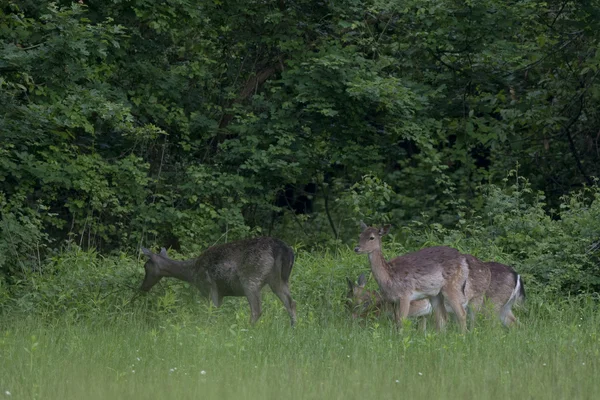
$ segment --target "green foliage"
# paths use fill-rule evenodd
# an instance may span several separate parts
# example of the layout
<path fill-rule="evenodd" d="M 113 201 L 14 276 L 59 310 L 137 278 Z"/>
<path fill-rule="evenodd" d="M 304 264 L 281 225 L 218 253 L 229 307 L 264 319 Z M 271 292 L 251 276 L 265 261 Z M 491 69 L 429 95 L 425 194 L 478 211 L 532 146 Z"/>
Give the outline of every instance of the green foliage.
<path fill-rule="evenodd" d="M 73 244 L 105 254 L 126 252 L 152 242 L 193 254 L 217 242 L 267 233 L 313 248 L 337 248 L 355 237 L 356 222 L 362 218 L 404 227 L 397 236 L 411 247 L 419 235 L 434 243 L 446 232 L 478 231 L 513 262 L 533 261 L 531 275 L 553 290 L 584 291 L 598 287 L 593 261 L 568 254 L 592 245 L 589 257 L 595 257 L 594 210 L 586 211 L 595 189 L 582 195 L 570 192 L 593 186 L 600 169 L 597 133 L 600 129 L 598 71 L 599 14 L 595 4 L 558 1 L 404 1 L 278 2 L 238 1 L 197 3 L 181 0 L 158 4 L 144 0 L 103 2 L 92 0 L 83 3 L 10 1 L 0 8 L 0 116 L 1 273 L 14 282 Z M 517 164 L 532 193 L 500 195 L 503 177 Z M 306 200 L 304 209 L 293 208 L 298 197 Z M 525 207 L 510 209 L 512 200 Z"/>
<path fill-rule="evenodd" d="M 545 299 L 555 299 L 566 295 L 582 295 L 600 292 L 600 188 L 596 187 L 563 198 L 564 202 L 552 218 L 546 214 L 543 195 L 531 189 L 531 185 L 523 178 L 512 175 L 506 180 L 504 187 L 486 186 L 481 210 L 462 211 L 457 228 L 448 228 L 438 223 L 428 224 L 419 221 L 403 226 L 393 226 L 390 235 L 384 239 L 384 251 L 389 258 L 427 246 L 448 245 L 487 261 L 497 261 L 511 265 L 522 275 L 528 293 L 534 293 Z M 137 289 L 143 277 L 142 260 L 122 254 L 105 258 L 93 250 L 83 251 L 72 243 L 68 250 L 55 256 L 49 261 L 36 258 L 39 252 L 36 247 L 27 248 L 28 240 L 44 245 L 44 237 L 31 237 L 40 227 L 27 225 L 28 219 L 8 219 L 4 223 L 9 227 L 18 222 L 4 242 L 23 247 L 7 247 L 5 265 L 10 265 L 11 255 L 22 254 L 15 259 L 23 269 L 5 294 L 0 296 L 0 305 L 8 311 L 30 315 L 59 316 L 65 314 L 85 317 L 99 312 L 119 319 L 121 315 L 145 309 L 153 316 L 165 312 L 175 312 L 189 302 L 199 300 L 199 294 L 187 285 L 173 279 L 166 279 L 148 295 L 140 297 Z M 341 310 L 346 287 L 345 277 L 355 278 L 369 269 L 365 257 L 356 255 L 352 250 L 359 232 L 357 221 L 349 218 L 346 224 L 351 232 L 350 248 L 337 242 L 338 250 L 328 250 L 324 242 L 321 251 L 309 251 L 296 245 L 297 257 L 292 276 L 292 292 L 303 306 L 308 318 L 319 318 L 333 310 Z M 366 176 L 364 182 L 347 197 L 360 209 L 355 214 L 359 216 L 363 201 L 370 203 L 388 190 L 385 184 Z M 206 235 L 202 240 L 222 242 L 247 234 L 233 224 L 228 232 L 234 237 L 217 236 L 192 225 L 183 225 L 188 229 Z M 198 209 L 198 220 L 188 219 L 189 224 L 199 223 L 205 213 L 213 213 L 204 219 L 224 222 L 216 211 L 205 206 Z M 202 250 L 192 240 L 183 243 L 188 254 L 198 255 Z M 384 219 L 385 214 L 365 214 L 364 216 Z M 183 254 L 171 252 L 175 258 L 189 258 Z M 215 195 L 222 196 L 235 192 L 219 191 Z M 216 312 L 232 312 L 227 307 Z M 378 210 L 373 205 L 365 210 Z"/>
<path fill-rule="evenodd" d="M 402 236 L 410 246 L 441 244 L 453 246 L 486 260 L 494 260 L 512 265 L 523 275 L 528 288 L 554 295 L 587 293 L 600 291 L 600 254 L 598 245 L 600 238 L 600 188 L 596 186 L 564 196 L 558 210 L 548 213 L 544 195 L 539 191 L 533 190 L 529 182 L 512 171 L 503 187 L 487 184 L 483 189 L 481 209 L 460 211 L 458 225 L 454 228 L 448 228 L 436 223 L 428 225 L 417 223 L 402 229 Z"/>

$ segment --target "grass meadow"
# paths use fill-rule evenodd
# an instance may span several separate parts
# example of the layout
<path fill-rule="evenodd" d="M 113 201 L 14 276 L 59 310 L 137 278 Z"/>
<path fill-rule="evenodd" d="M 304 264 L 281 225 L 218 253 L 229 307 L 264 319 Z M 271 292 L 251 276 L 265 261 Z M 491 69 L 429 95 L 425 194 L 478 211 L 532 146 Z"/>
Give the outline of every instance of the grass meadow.
<path fill-rule="evenodd" d="M 589 298 L 571 298 L 548 301 L 534 293 L 530 294 L 525 306 L 515 310 L 522 326 L 511 330 L 503 329 L 494 318 L 480 315 L 473 330 L 462 336 L 451 322 L 446 332 L 420 331 L 415 324 L 407 323 L 400 332 L 388 318 L 352 320 L 344 309 L 342 298 L 346 288 L 343 276 L 369 270 L 365 258 L 348 253 L 319 256 L 301 253 L 292 276 L 292 292 L 298 304 L 298 325 L 292 329 L 283 306 L 267 288 L 263 292 L 263 315 L 255 326 L 249 326 L 249 309 L 244 298 L 226 298 L 223 308 L 216 309 L 187 286 L 175 281 L 165 281 L 147 295 L 132 298 L 133 289 L 124 288 L 112 292 L 109 287 L 74 298 L 69 305 L 54 309 L 40 301 L 29 313 L 7 308 L 0 317 L 0 399 L 152 399 L 156 398 L 275 399 L 325 398 L 329 399 L 406 398 L 461 399 L 593 399 L 600 393 L 600 314 L 596 302 Z M 142 278 L 141 265 L 132 260 L 113 261 L 130 274 L 132 282 Z M 94 267 L 110 270 L 103 261 Z"/>

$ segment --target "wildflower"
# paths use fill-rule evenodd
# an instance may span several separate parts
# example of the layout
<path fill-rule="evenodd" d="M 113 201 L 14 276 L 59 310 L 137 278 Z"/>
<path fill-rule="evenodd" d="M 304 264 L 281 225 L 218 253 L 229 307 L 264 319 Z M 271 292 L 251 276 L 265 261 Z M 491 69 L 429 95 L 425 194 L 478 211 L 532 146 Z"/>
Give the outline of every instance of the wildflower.
<path fill-rule="evenodd" d="M 135 358 L 138 360 L 136 361 L 141 361 L 141 358 L 139 357 Z"/>
<path fill-rule="evenodd" d="M 400 383 L 400 382 L 397 378 L 395 381 L 396 383 Z"/>
<path fill-rule="evenodd" d="M 135 370 L 132 370 L 132 373 L 135 373 Z"/>
<path fill-rule="evenodd" d="M 418 372 L 418 375 L 421 376 L 424 374 L 422 372 Z"/>
<path fill-rule="evenodd" d="M 548 364 L 544 363 L 543 362 L 543 366 L 546 366 Z"/>
<path fill-rule="evenodd" d="M 175 371 L 172 367 L 169 371 L 171 373 L 173 373 Z"/>
<path fill-rule="evenodd" d="M 11 392 L 7 390 L 5 392 L 6 397 L 7 396 L 11 396 Z"/>
<path fill-rule="evenodd" d="M 202 375 L 206 375 L 206 371 L 205 370 L 201 370 L 200 373 Z"/>

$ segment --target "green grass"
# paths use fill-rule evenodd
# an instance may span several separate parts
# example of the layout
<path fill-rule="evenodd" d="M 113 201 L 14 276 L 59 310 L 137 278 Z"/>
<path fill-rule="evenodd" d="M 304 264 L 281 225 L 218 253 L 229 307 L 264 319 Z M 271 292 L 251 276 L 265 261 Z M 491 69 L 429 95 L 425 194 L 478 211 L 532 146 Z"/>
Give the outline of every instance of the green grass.
<path fill-rule="evenodd" d="M 446 333 L 420 332 L 414 323 L 399 332 L 389 320 L 351 321 L 339 301 L 345 288 L 343 277 L 353 263 L 365 271 L 364 260 L 354 256 L 304 256 L 299 259 L 292 290 L 298 303 L 299 323 L 293 330 L 283 307 L 273 295 L 264 290 L 263 315 L 255 327 L 248 326 L 249 311 L 244 299 L 227 298 L 222 309 L 213 309 L 182 285 L 165 285 L 149 295 L 104 312 L 99 308 L 94 312 L 78 313 L 76 306 L 63 310 L 33 312 L 28 316 L 15 312 L 4 312 L 0 324 L 0 398 L 23 399 L 140 399 L 166 398 L 265 399 L 325 398 L 329 399 L 414 398 L 457 399 L 596 398 L 599 392 L 600 312 L 592 300 L 572 299 L 548 303 L 532 295 L 525 308 L 516 312 L 522 323 L 520 328 L 506 331 L 493 319 L 480 318 L 472 331 L 461 336 L 451 324 Z"/>
<path fill-rule="evenodd" d="M 600 341 L 598 313 L 591 308 L 582 311 L 572 303 L 547 314 L 543 319 L 527 314 L 520 329 L 506 331 L 492 322 L 480 321 L 477 329 L 463 336 L 451 329 L 442 335 L 432 332 L 424 334 L 411 326 L 398 333 L 388 321 L 347 322 L 342 317 L 309 322 L 304 317 L 295 329 L 288 328 L 286 315 L 270 300 L 264 317 L 254 328 L 238 322 L 235 315 L 224 314 L 191 323 L 175 315 L 151 322 L 134 319 L 108 323 L 93 320 L 75 323 L 59 319 L 50 324 L 29 319 L 9 322 L 2 331 L 0 343 L 0 391 L 10 391 L 14 399 L 197 398 L 389 398 L 403 396 L 422 398 L 593 398 L 600 390 L 598 375 Z M 245 305 L 239 302 L 241 315 Z"/>

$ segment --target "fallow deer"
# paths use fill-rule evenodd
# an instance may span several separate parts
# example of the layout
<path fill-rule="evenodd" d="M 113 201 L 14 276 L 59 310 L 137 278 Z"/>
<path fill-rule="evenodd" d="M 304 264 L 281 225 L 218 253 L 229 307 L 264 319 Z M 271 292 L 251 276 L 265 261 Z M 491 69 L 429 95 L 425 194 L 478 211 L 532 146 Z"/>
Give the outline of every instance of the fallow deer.
<path fill-rule="evenodd" d="M 348 291 L 346 297 L 346 303 L 353 317 L 365 317 L 371 314 L 378 316 L 385 311 L 387 304 L 379 292 L 365 289 L 366 283 L 366 279 L 365 274 L 361 274 L 358 279 L 357 284 L 348 278 L 346 278 L 348 285 Z M 433 311 L 430 303 L 426 298 L 421 300 L 415 300 L 410 303 L 409 317 L 418 317 L 428 315 Z"/>
<path fill-rule="evenodd" d="M 465 292 L 469 270 L 467 261 L 464 255 L 452 248 L 440 246 L 427 248 L 386 261 L 382 253 L 381 238 L 389 232 L 390 225 L 379 228 L 369 227 L 361 222 L 362 231 L 355 252 L 360 254 L 364 253 L 368 254 L 372 272 L 380 288 L 383 298 L 387 301 L 393 303 L 395 320 L 399 324 L 409 315 L 410 307 L 410 302 L 414 300 L 427 299 L 431 302 L 436 321 L 436 329 L 441 330 L 445 322 L 446 316 L 444 300 L 446 300 L 457 317 L 462 332 L 466 331 L 466 313 L 463 307 L 467 304 Z"/>
<path fill-rule="evenodd" d="M 525 290 L 521 277 L 509 266 L 494 262 L 485 262 L 484 264 L 490 272 L 490 281 L 484 296 L 492 305 L 494 310 L 498 315 L 503 325 L 507 327 L 518 322 L 512 311 L 512 305 L 522 303 L 525 299 Z M 360 275 L 357 285 L 346 277 L 349 288 L 346 297 L 347 304 L 352 313 L 353 317 L 364 317 L 371 314 L 378 316 L 384 311 L 391 308 L 391 304 L 385 301 L 379 292 L 365 289 L 366 280 L 364 274 Z M 432 311 L 430 303 L 427 299 L 411 301 L 409 317 L 428 316 Z M 481 289 L 486 285 L 477 282 L 483 281 L 475 279 L 475 282 L 471 282 L 471 286 L 480 289 L 470 291 L 476 295 L 471 298 L 478 297 Z M 475 298 L 475 310 L 469 310 L 471 313 L 480 309 L 482 304 Z M 482 261 L 475 259 L 475 263 L 470 264 L 470 271 Z M 420 324 L 423 330 L 425 326 L 425 318 L 421 318 Z M 450 306 L 445 304 L 446 311 L 452 313 Z M 471 279 L 471 273 L 468 278 Z"/>
<path fill-rule="evenodd" d="M 507 327 L 518 322 L 512 311 L 512 306 L 524 302 L 526 297 L 524 285 L 520 276 L 512 267 L 496 262 L 487 262 L 486 264 L 491 272 L 491 283 L 486 293 L 486 297 L 490 300 L 503 325 Z"/>
<path fill-rule="evenodd" d="M 474 322 L 476 312 L 480 311 L 483 305 L 486 293 L 489 289 L 491 280 L 491 271 L 487 264 L 472 255 L 464 254 L 468 264 L 469 273 L 465 289 L 465 297 L 466 295 L 468 313 L 471 321 L 472 326 Z"/>
<path fill-rule="evenodd" d="M 346 278 L 348 285 L 348 291 L 346 295 L 346 303 L 354 319 L 360 317 L 364 318 L 370 315 L 378 316 L 387 311 L 393 311 L 390 303 L 385 302 L 380 293 L 376 291 L 366 289 L 366 278 L 364 273 L 360 275 L 356 284 L 348 278 Z M 426 299 L 411 301 L 408 317 L 420 317 L 429 315 L 432 311 L 431 303 Z M 421 318 L 419 322 L 422 330 L 425 330 L 426 324 L 426 318 Z"/>
<path fill-rule="evenodd" d="M 211 247 L 197 258 L 184 261 L 177 261 L 169 258 L 164 247 L 158 255 L 142 247 L 142 252 L 149 258 L 145 265 L 145 277 L 140 289 L 147 292 L 164 277 L 173 277 L 191 283 L 205 296 L 209 296 L 217 308 L 222 304 L 223 296 L 246 296 L 251 310 L 251 324 L 255 323 L 261 315 L 261 289 L 267 284 L 283 303 L 290 316 L 292 327 L 296 320 L 296 306 L 289 291 L 289 280 L 294 261 L 294 252 L 287 244 L 278 239 L 267 237 L 242 240 Z"/>

